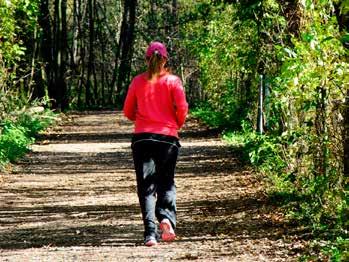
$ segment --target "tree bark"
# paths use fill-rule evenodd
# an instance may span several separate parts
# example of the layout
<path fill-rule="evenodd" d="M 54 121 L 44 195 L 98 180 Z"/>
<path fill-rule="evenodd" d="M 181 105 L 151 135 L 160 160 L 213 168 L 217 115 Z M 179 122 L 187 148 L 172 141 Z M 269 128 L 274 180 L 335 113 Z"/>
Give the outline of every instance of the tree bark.
<path fill-rule="evenodd" d="M 94 24 L 93 5 L 94 1 L 92 0 L 88 0 L 88 11 L 89 31 L 89 46 L 88 44 L 89 51 L 88 49 L 89 54 L 87 70 L 87 78 L 86 91 L 85 98 L 86 106 L 90 106 L 93 102 L 92 101 L 92 93 L 91 95 L 92 83 L 93 66 L 94 58 L 94 50 L 93 52 L 94 46 L 93 48 L 94 40 Z"/>
<path fill-rule="evenodd" d="M 52 87 L 52 62 L 53 58 L 52 49 L 52 39 L 51 22 L 49 8 L 49 0 L 41 0 L 40 3 L 40 11 L 38 19 L 39 24 L 42 29 L 42 32 L 40 42 L 40 56 L 42 65 L 41 68 L 41 78 L 40 83 L 41 87 L 39 87 L 37 93 L 38 97 L 42 97 L 46 95 L 46 89 Z"/>
<path fill-rule="evenodd" d="M 61 36 L 62 41 L 61 46 L 61 56 L 60 75 L 59 81 L 61 101 L 61 109 L 64 110 L 68 108 L 69 104 L 69 100 L 67 90 L 67 86 L 65 78 L 67 62 L 68 54 L 67 49 L 68 51 L 67 32 L 67 0 L 62 0 L 61 8 L 62 10 L 62 27 L 61 31 L 62 37 Z"/>
<path fill-rule="evenodd" d="M 347 90 L 345 102 L 344 107 L 344 132 L 343 136 L 344 152 L 344 175 L 348 177 L 349 177 L 349 90 Z"/>
<path fill-rule="evenodd" d="M 349 31 L 349 12 L 344 13 L 341 11 L 341 7 L 342 1 L 338 1 L 340 2 L 334 4 L 335 13 L 338 23 L 340 32 L 341 31 L 345 31 L 343 30 Z M 348 45 L 347 48 L 349 47 Z"/>
<path fill-rule="evenodd" d="M 124 0 L 124 11 L 119 44 L 120 54 L 121 52 L 120 61 L 120 65 L 118 70 L 117 87 L 116 98 L 118 104 L 121 104 L 123 100 L 126 93 L 126 83 L 129 79 L 131 68 L 131 62 L 133 49 L 134 35 L 134 31 L 136 19 L 137 0 Z"/>
<path fill-rule="evenodd" d="M 67 87 L 65 79 L 66 66 L 67 58 L 67 20 L 66 16 L 67 0 L 55 0 L 55 5 L 54 12 L 55 16 L 54 25 L 54 36 L 53 59 L 53 80 L 49 90 L 50 97 L 53 98 L 53 108 L 60 108 L 62 111 L 68 107 L 68 102 Z"/>
<path fill-rule="evenodd" d="M 87 4 L 81 0 L 77 0 L 76 5 L 76 11 L 75 13 L 77 17 L 77 33 L 78 39 L 77 37 L 76 64 L 76 73 L 78 77 L 77 84 L 77 104 L 78 108 L 83 108 L 83 94 L 84 86 L 86 88 L 85 74 L 86 68 L 85 59 L 86 49 L 84 35 L 85 31 L 85 27 L 83 25 L 87 12 Z"/>
<path fill-rule="evenodd" d="M 343 134 L 343 146 L 344 154 L 343 159 L 344 171 L 344 175 L 349 178 L 349 90 L 347 90 L 346 93 L 346 99 L 345 99 L 343 112 L 344 118 L 343 129 L 344 127 Z M 341 2 L 340 2 L 336 4 L 335 5 L 335 13 L 338 23 L 340 32 L 341 31 L 345 31 L 343 30 L 349 31 L 349 12 L 345 13 L 341 12 Z M 349 42 L 345 42 L 344 44 L 343 42 L 344 47 L 349 48 Z M 349 182 L 347 185 L 349 186 Z"/>

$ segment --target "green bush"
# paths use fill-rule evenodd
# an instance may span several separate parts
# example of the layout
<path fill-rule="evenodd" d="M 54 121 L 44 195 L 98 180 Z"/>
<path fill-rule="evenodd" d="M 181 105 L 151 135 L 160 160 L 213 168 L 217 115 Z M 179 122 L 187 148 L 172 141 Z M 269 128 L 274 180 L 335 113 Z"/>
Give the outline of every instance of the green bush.
<path fill-rule="evenodd" d="M 3 126 L 0 138 L 0 164 L 5 164 L 9 162 L 9 161 L 13 161 L 19 157 L 23 156 L 28 150 L 28 145 L 32 142 L 34 138 L 28 137 L 26 128 L 17 125 L 8 121 L 3 122 Z"/>
<path fill-rule="evenodd" d="M 254 167 L 258 168 L 261 172 L 270 173 L 270 171 L 281 173 L 287 166 L 284 159 L 282 157 L 282 145 L 276 138 L 265 135 L 260 135 L 250 129 L 250 128 L 246 130 L 243 123 L 243 130 L 239 132 L 226 132 L 223 137 L 229 144 L 243 148 L 243 154 L 244 158 L 251 163 Z"/>
<path fill-rule="evenodd" d="M 8 116 L 9 117 L 1 122 L 0 143 L 0 168 L 4 168 L 9 162 L 12 162 L 21 157 L 28 152 L 29 148 L 28 146 L 35 141 L 35 137 L 38 133 L 46 128 L 54 122 L 55 118 L 54 113 L 49 110 L 45 110 L 37 112 L 33 111 L 29 109 L 16 115 Z"/>
<path fill-rule="evenodd" d="M 39 114 L 37 113 L 31 113 L 26 112 L 18 116 L 17 123 L 20 126 L 24 127 L 26 131 L 27 136 L 32 137 L 33 137 L 41 131 L 50 126 L 55 118 L 55 117 L 52 111 L 48 110 L 46 110 Z"/>
<path fill-rule="evenodd" d="M 278 137 L 269 135 L 259 135 L 249 126 L 244 122 L 242 131 L 236 132 L 226 132 L 223 137 L 231 146 L 239 149 L 246 160 L 261 173 L 265 174 L 266 179 L 270 182 L 267 189 L 266 189 L 271 200 L 283 206 L 287 212 L 287 217 L 304 225 L 308 225 L 308 229 L 313 233 L 314 239 L 314 243 L 319 239 L 326 240 L 327 244 L 317 248 L 317 253 L 320 252 L 332 261 L 346 261 L 349 256 L 349 241 L 347 237 L 349 226 L 349 191 L 342 187 L 342 182 L 337 180 L 338 176 L 337 172 L 330 172 L 326 175 L 319 176 L 313 174 L 295 173 L 291 157 L 292 158 L 293 153 L 288 150 L 301 141 L 306 135 L 302 133 L 292 132 L 286 133 Z M 312 259 L 312 256 L 305 257 L 303 259 Z"/>
<path fill-rule="evenodd" d="M 220 112 L 215 111 L 208 103 L 203 102 L 198 105 L 191 110 L 191 114 L 195 117 L 199 118 L 200 119 L 205 123 L 210 126 L 215 128 L 226 127 L 228 124 L 228 119 Z"/>

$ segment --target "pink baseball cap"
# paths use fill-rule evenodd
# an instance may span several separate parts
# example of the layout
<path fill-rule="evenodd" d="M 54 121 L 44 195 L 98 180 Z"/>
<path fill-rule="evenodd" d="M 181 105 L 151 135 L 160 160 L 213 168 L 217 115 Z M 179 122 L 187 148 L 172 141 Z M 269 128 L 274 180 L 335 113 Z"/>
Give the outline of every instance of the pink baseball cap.
<path fill-rule="evenodd" d="M 151 57 L 154 52 L 154 51 L 158 51 L 163 57 L 167 58 L 167 51 L 165 45 L 160 42 L 154 42 L 150 43 L 147 49 L 146 53 L 146 57 Z"/>

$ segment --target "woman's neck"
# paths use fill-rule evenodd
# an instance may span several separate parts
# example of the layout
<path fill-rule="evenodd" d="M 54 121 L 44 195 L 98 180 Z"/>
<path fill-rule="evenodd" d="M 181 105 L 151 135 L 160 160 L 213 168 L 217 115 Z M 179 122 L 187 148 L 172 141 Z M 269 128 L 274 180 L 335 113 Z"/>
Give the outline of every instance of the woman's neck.
<path fill-rule="evenodd" d="M 148 71 L 147 75 L 148 79 L 150 81 L 155 81 L 157 78 L 162 76 L 168 73 L 166 69 L 164 67 L 160 72 L 153 74 L 150 78 L 149 73 Z"/>

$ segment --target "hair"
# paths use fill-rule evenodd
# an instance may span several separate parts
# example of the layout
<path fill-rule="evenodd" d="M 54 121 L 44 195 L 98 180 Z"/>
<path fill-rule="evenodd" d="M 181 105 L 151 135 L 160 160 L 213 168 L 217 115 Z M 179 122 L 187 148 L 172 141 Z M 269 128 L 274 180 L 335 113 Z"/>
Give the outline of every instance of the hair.
<path fill-rule="evenodd" d="M 152 79 L 154 76 L 159 75 L 162 69 L 162 64 L 166 59 L 158 52 L 160 51 L 155 50 L 151 56 L 147 58 L 148 64 L 148 79 Z"/>

